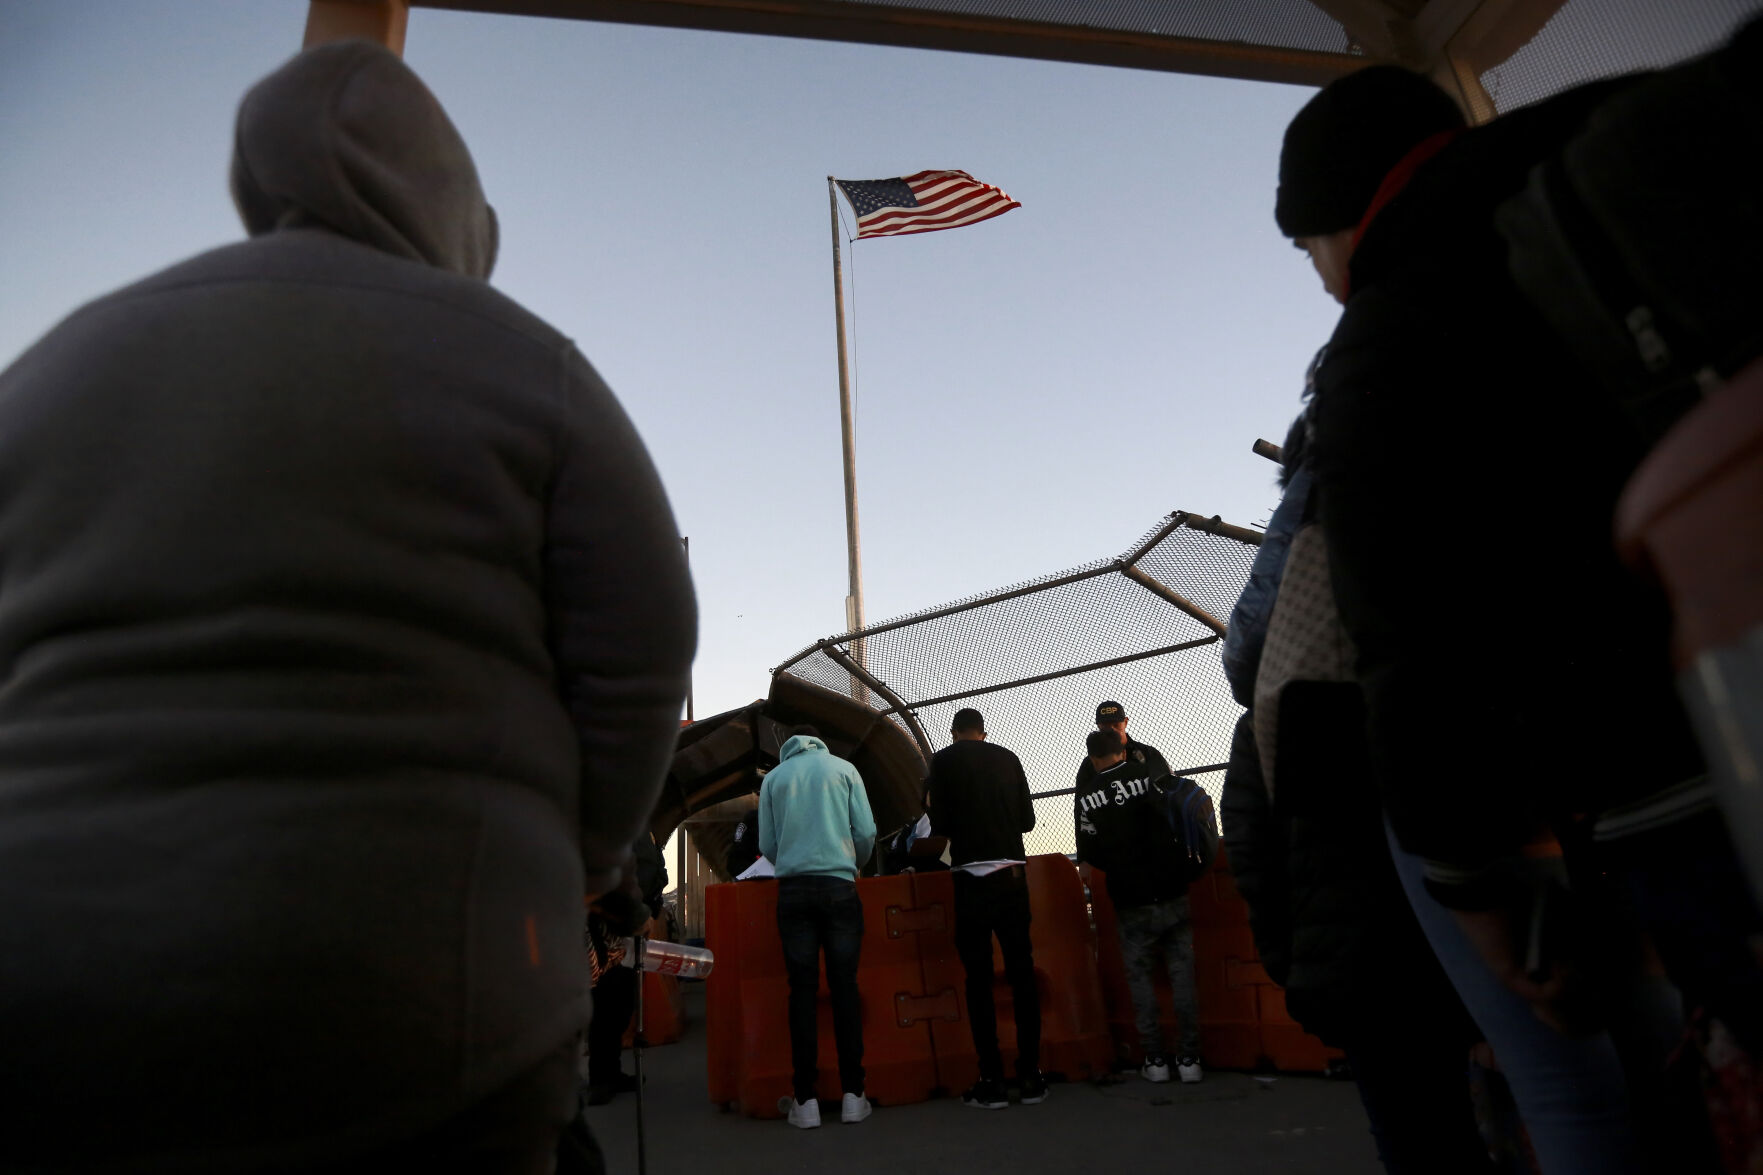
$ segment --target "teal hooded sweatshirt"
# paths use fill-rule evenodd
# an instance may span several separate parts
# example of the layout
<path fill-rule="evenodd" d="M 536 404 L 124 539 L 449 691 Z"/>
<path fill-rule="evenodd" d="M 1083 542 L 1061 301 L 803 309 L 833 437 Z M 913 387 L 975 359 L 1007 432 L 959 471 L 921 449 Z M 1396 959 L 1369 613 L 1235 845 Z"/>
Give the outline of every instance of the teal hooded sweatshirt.
<path fill-rule="evenodd" d="M 838 876 L 853 880 L 874 849 L 876 828 L 863 783 L 854 765 L 831 754 L 820 738 L 796 734 L 783 744 L 780 765 L 765 776 L 760 793 L 760 850 L 773 864 L 778 877 L 809 875 Z"/>

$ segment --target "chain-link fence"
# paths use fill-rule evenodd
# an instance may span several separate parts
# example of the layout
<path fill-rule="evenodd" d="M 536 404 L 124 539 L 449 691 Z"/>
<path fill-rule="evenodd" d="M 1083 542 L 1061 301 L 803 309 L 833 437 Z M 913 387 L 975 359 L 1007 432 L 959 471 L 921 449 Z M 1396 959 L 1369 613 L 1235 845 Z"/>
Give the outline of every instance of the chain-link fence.
<path fill-rule="evenodd" d="M 1029 852 L 1071 852 L 1074 846 L 1070 792 L 1099 701 L 1118 700 L 1128 710 L 1130 735 L 1161 750 L 1172 766 L 1196 775 L 1217 801 L 1236 707 L 1229 694 L 1219 658 L 1222 632 L 1260 542 L 1260 533 L 1178 510 L 1163 520 L 1125 554 L 843 634 L 808 647 L 775 670 L 848 695 L 899 723 L 928 754 L 947 744 L 952 714 L 964 706 L 982 711 L 989 738 L 1019 754 L 1036 797 L 1037 826 L 1028 839 Z"/>

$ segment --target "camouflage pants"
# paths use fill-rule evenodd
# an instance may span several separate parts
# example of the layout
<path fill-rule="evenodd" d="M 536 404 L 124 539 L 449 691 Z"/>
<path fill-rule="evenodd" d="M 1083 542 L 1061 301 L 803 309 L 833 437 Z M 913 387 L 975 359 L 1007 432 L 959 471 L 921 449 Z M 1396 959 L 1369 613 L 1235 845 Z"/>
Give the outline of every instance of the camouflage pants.
<path fill-rule="evenodd" d="M 1180 1046 L 1173 1055 L 1177 1057 L 1198 1057 L 1200 1053 L 1197 1004 L 1195 992 L 1193 936 L 1188 899 L 1185 895 L 1143 905 L 1117 909 L 1119 939 L 1141 1045 L 1147 1057 L 1165 1055 L 1159 1025 L 1159 1005 L 1154 985 L 1154 968 L 1160 958 L 1166 970 L 1180 1035 Z"/>

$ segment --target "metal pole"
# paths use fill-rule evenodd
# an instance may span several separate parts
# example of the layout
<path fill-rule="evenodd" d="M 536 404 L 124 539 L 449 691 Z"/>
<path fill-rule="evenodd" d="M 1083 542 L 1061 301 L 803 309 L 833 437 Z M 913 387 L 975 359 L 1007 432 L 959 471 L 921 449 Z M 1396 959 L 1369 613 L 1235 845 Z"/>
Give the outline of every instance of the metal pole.
<path fill-rule="evenodd" d="M 836 189 L 833 177 L 828 176 L 832 246 L 834 294 L 836 324 L 846 523 L 848 546 L 849 593 L 847 599 L 847 624 L 850 632 L 863 628 L 862 591 L 855 466 L 853 412 L 850 394 L 842 278 L 840 234 Z"/>
<path fill-rule="evenodd" d="M 1282 447 L 1267 440 L 1258 438 L 1252 446 L 1252 452 L 1278 464 L 1284 460 Z"/>
<path fill-rule="evenodd" d="M 850 393 L 842 277 L 840 231 L 835 180 L 829 174 L 828 185 L 832 248 L 844 487 L 848 554 L 848 594 L 846 598 L 846 619 L 849 632 L 859 632 L 864 626 L 858 513 L 856 490 L 853 408 Z M 859 666 L 867 666 L 865 640 L 859 638 L 853 642 L 853 658 Z M 869 691 L 859 678 L 853 676 L 852 697 L 867 705 Z"/>
<path fill-rule="evenodd" d="M 675 889 L 677 897 L 676 909 L 679 925 L 679 932 L 682 938 L 691 936 L 686 932 L 691 911 L 689 889 L 686 874 L 686 850 L 687 830 L 682 825 L 676 827 L 674 835 L 676 839 Z"/>
<path fill-rule="evenodd" d="M 643 1057 L 646 1047 L 644 1036 L 644 992 L 645 984 L 644 955 L 646 940 L 641 934 L 634 937 L 632 946 L 637 985 L 636 1002 L 636 1029 L 633 1040 L 633 1055 L 636 1072 L 637 1175 L 646 1175 L 646 1138 L 643 1109 L 644 1087 Z"/>

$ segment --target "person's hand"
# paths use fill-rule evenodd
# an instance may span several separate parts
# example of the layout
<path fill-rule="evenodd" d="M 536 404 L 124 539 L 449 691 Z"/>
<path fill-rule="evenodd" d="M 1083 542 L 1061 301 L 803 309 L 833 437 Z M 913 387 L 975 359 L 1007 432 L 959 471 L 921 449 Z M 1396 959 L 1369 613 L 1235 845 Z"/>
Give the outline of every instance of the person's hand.
<path fill-rule="evenodd" d="M 1570 913 L 1566 908 L 1550 908 L 1547 917 L 1557 920 L 1545 929 L 1548 948 L 1538 974 L 1528 973 L 1525 959 L 1532 911 L 1507 908 L 1474 911 L 1454 910 L 1453 914 L 1479 955 L 1503 985 L 1528 1003 L 1539 1020 L 1568 1036 L 1586 1035 L 1603 1027 L 1593 1000 L 1570 949 L 1575 940 Z"/>

